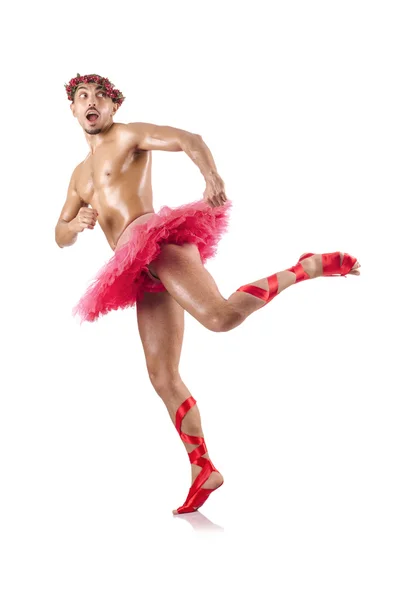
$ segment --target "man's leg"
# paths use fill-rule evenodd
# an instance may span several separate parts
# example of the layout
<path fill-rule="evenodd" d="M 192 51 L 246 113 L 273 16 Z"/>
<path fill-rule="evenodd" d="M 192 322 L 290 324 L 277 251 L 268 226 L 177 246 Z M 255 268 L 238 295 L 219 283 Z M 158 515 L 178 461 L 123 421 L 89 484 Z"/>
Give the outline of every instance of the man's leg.
<path fill-rule="evenodd" d="M 266 300 L 245 291 L 236 291 L 227 300 L 222 296 L 213 278 L 202 263 L 198 248 L 193 244 L 176 245 L 172 244 L 165 244 L 159 256 L 150 265 L 152 272 L 156 274 L 170 294 L 177 302 L 204 326 L 213 331 L 228 331 L 240 325 L 247 317 L 270 301 L 274 296 L 302 279 L 307 278 L 311 279 L 323 275 L 323 268 L 321 254 L 316 254 L 300 261 L 301 266 L 296 273 L 288 269 L 256 281 L 243 287 L 252 289 L 252 285 L 264 291 L 263 298 L 269 296 Z M 359 264 L 357 262 L 349 274 L 359 275 Z M 340 265 L 344 254 L 340 253 Z"/>
<path fill-rule="evenodd" d="M 179 373 L 179 364 L 184 332 L 184 309 L 172 298 L 168 292 L 150 293 L 146 292 L 143 299 L 137 302 L 137 314 L 138 328 L 144 351 L 149 377 L 155 390 L 164 402 L 172 421 L 176 426 L 176 415 L 178 410 L 191 396 L 190 392 L 182 380 Z M 187 412 L 182 421 L 182 433 L 192 436 L 203 438 L 200 414 L 196 403 Z M 223 482 L 223 476 L 217 471 L 213 471 L 203 485 L 203 489 L 213 489 L 219 487 Z M 203 468 L 196 464 L 192 464 L 192 483 Z M 199 446 L 197 444 L 190 444 L 182 440 L 188 453 Z M 201 456 L 209 459 L 208 451 Z"/>

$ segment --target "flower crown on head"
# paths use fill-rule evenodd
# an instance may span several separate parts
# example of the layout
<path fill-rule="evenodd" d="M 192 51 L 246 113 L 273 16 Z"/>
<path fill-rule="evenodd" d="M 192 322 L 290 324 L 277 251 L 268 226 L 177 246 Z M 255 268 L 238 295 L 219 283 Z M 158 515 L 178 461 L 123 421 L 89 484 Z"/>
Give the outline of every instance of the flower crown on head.
<path fill-rule="evenodd" d="M 119 90 L 114 88 L 114 84 L 113 84 L 106 78 L 104 78 L 96 74 L 92 74 L 81 76 L 78 72 L 76 77 L 71 79 L 68 84 L 64 84 L 67 94 L 68 100 L 73 101 L 75 92 L 79 84 L 84 83 L 97 83 L 103 87 L 108 95 L 114 103 L 117 103 L 120 107 L 125 98 Z"/>

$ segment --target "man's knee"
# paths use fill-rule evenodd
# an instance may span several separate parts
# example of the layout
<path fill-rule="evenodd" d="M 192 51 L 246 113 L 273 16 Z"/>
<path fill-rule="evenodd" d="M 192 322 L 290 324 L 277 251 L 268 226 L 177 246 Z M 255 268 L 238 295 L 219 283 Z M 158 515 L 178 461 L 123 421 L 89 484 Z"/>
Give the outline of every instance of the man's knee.
<path fill-rule="evenodd" d="M 170 367 L 155 363 L 147 363 L 149 378 L 154 388 L 159 395 L 176 390 L 181 381 L 180 375 L 178 370 Z"/>
<path fill-rule="evenodd" d="M 211 310 L 206 313 L 204 319 L 204 325 L 210 330 L 216 332 L 226 332 L 238 326 L 243 320 L 242 316 L 235 307 L 231 306 L 225 302 L 224 304 L 215 310 Z"/>

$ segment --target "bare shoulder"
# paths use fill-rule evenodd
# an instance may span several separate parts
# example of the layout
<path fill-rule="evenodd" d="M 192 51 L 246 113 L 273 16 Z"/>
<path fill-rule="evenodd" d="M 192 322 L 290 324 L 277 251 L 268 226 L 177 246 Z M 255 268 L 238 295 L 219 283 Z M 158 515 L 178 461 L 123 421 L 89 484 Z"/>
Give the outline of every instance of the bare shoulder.
<path fill-rule="evenodd" d="M 135 147 L 142 151 L 160 150 L 175 151 L 181 151 L 184 145 L 182 141 L 189 139 L 193 136 L 196 137 L 196 135 L 182 129 L 166 125 L 160 125 L 152 123 L 140 122 L 133 122 L 126 125 L 127 128 L 134 140 Z"/>
<path fill-rule="evenodd" d="M 155 125 L 151 123 L 139 122 L 131 122 L 129 123 L 123 124 L 127 131 L 131 132 L 132 134 L 137 133 L 139 133 L 148 129 L 149 128 L 155 127 Z"/>
<path fill-rule="evenodd" d="M 123 124 L 123 134 L 127 134 L 131 140 L 138 142 L 140 138 L 141 140 L 142 134 L 146 133 L 150 127 L 153 127 L 153 125 L 147 123 L 137 122 L 131 122 L 129 123 Z"/>
<path fill-rule="evenodd" d="M 90 162 L 92 158 L 91 152 L 87 154 L 87 155 L 74 169 L 71 177 L 76 183 L 81 182 L 81 180 L 87 178 L 87 169 L 91 172 L 91 166 Z"/>
<path fill-rule="evenodd" d="M 173 127 L 164 125 L 160 125 L 155 123 L 143 122 L 132 122 L 125 125 L 127 131 L 138 140 L 146 136 L 151 136 L 155 137 L 157 135 L 161 136 L 167 131 L 172 131 L 174 132 L 183 130 Z"/>
<path fill-rule="evenodd" d="M 75 180 L 73 181 L 78 181 L 79 177 L 81 174 L 82 168 L 88 157 L 88 155 L 84 160 L 79 163 L 74 169 L 72 173 L 71 179 Z"/>
<path fill-rule="evenodd" d="M 137 152 L 142 151 L 141 144 L 142 140 L 147 136 L 152 134 L 157 126 L 153 124 L 149 123 L 141 122 L 129 122 L 131 123 L 118 124 L 123 127 L 118 131 L 121 132 L 123 141 L 127 141 L 128 146 L 132 148 Z"/>

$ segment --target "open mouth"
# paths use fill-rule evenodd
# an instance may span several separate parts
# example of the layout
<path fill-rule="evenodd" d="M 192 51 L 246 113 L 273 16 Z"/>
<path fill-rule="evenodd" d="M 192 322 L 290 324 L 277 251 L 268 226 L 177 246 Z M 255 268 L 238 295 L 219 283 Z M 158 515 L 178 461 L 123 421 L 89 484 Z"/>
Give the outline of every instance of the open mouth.
<path fill-rule="evenodd" d="M 91 122 L 95 122 L 99 117 L 99 115 L 97 113 L 93 112 L 86 114 L 87 121 L 88 119 Z"/>

